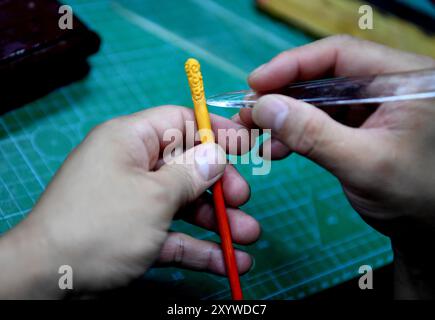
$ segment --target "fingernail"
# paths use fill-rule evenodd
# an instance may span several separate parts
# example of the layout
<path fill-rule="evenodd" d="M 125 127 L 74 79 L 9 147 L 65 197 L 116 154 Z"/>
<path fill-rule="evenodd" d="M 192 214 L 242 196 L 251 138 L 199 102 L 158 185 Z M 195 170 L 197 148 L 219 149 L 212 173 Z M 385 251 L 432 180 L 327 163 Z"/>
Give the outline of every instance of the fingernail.
<path fill-rule="evenodd" d="M 252 78 L 253 78 L 259 75 L 263 69 L 264 69 L 267 64 L 266 62 L 265 64 L 263 64 L 258 67 L 251 72 L 249 77 Z"/>
<path fill-rule="evenodd" d="M 246 252 L 238 250 L 235 250 L 236 259 L 237 263 L 238 269 L 244 273 L 248 271 L 252 270 L 252 269 L 254 262 L 253 256 Z M 245 262 L 247 260 L 251 262 L 250 266 L 248 270 L 247 270 L 242 266 L 246 265 Z"/>
<path fill-rule="evenodd" d="M 225 154 L 221 148 L 217 144 L 211 143 L 206 143 L 200 145 L 195 148 L 195 166 L 202 178 L 206 181 L 213 179 L 224 171 L 226 164 L 226 159 Z"/>
<path fill-rule="evenodd" d="M 231 118 L 232 121 L 237 122 L 240 120 L 240 117 L 238 113 L 234 114 Z"/>
<path fill-rule="evenodd" d="M 287 117 L 288 113 L 288 106 L 282 99 L 275 95 L 266 95 L 258 100 L 258 101 L 254 107 L 253 114 L 253 119 L 260 127 L 274 130 L 275 131 L 279 131 L 283 126 Z"/>

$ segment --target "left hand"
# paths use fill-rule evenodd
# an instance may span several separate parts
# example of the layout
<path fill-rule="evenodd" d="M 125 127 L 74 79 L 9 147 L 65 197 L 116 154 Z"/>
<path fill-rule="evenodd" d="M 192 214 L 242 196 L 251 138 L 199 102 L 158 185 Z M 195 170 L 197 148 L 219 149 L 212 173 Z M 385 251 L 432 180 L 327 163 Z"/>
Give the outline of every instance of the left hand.
<path fill-rule="evenodd" d="M 193 110 L 180 107 L 168 106 L 148 110 L 109 121 L 93 130 L 89 135 L 70 155 L 57 173 L 28 217 L 0 240 L 0 298 L 31 297 L 58 298 L 62 293 L 58 286 L 58 268 L 62 265 L 70 265 L 74 273 L 74 289 L 81 291 L 100 290 L 124 285 L 142 274 L 152 265 L 173 266 L 224 274 L 225 270 L 222 253 L 218 244 L 194 238 L 186 234 L 167 231 L 176 213 L 187 221 L 207 229 L 216 230 L 212 204 L 204 192 L 222 176 L 228 210 L 234 241 L 240 244 L 247 244 L 257 240 L 260 230 L 257 221 L 237 208 L 249 199 L 249 187 L 232 166 L 210 163 L 210 159 L 225 159 L 225 152 L 215 144 L 197 145 L 182 154 L 188 162 L 164 164 L 161 158 L 163 149 L 169 143 L 162 138 L 167 129 L 176 129 L 185 134 L 185 121 L 194 121 Z M 252 260 L 248 254 L 237 250 L 236 256 L 240 274 L 250 270 Z M 222 117 L 211 116 L 214 129 L 242 127 Z"/>

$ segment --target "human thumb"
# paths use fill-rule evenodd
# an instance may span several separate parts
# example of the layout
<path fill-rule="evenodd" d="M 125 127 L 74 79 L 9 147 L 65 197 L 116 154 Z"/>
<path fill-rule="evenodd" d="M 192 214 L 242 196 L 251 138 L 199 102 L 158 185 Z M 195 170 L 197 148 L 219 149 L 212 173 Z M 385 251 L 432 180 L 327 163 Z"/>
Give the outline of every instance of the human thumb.
<path fill-rule="evenodd" d="M 260 128 L 272 130 L 272 135 L 285 144 L 292 150 L 316 162 L 330 171 L 339 178 L 348 180 L 358 172 L 362 172 L 372 166 L 371 159 L 360 155 L 379 154 L 378 147 L 368 132 L 360 129 L 348 127 L 337 122 L 323 111 L 305 102 L 281 95 L 272 94 L 261 97 L 254 107 L 252 114 L 252 119 Z"/>
<path fill-rule="evenodd" d="M 226 156 L 224 150 L 218 145 L 214 143 L 205 143 L 192 148 L 172 159 L 164 165 L 156 172 L 158 177 L 163 183 L 167 185 L 168 192 L 172 192 L 177 206 L 181 206 L 196 199 L 219 179 L 223 174 L 226 164 Z"/>

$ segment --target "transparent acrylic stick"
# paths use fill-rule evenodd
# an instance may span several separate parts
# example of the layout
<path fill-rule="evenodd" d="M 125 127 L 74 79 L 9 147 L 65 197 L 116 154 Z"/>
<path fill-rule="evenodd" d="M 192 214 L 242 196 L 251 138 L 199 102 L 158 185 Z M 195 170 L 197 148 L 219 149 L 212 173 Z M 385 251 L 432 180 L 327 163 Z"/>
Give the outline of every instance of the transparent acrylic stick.
<path fill-rule="evenodd" d="M 212 96 L 207 99 L 207 104 L 211 106 L 230 108 L 237 108 L 252 107 L 261 95 L 272 93 L 281 94 L 305 101 L 314 105 L 321 107 L 343 105 L 365 104 L 372 105 L 378 103 L 435 98 L 435 69 L 423 70 L 367 76 L 353 77 L 345 77 L 311 81 L 291 84 L 287 87 L 271 92 L 267 92 L 259 94 L 251 90 L 244 90 L 225 93 Z"/>

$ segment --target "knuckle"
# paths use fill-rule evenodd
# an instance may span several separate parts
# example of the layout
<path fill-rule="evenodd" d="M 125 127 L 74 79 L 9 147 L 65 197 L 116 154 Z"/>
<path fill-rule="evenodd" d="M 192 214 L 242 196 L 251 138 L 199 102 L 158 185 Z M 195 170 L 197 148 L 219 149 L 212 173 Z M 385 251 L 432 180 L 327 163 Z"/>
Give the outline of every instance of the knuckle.
<path fill-rule="evenodd" d="M 110 131 L 113 129 L 119 128 L 121 125 L 122 121 L 123 120 L 119 118 L 115 118 L 106 121 L 97 127 L 98 128 L 101 130 Z"/>
<path fill-rule="evenodd" d="M 294 150 L 299 153 L 306 156 L 310 156 L 314 151 L 319 140 L 321 138 L 324 125 L 322 121 L 320 121 L 314 117 L 309 117 L 301 126 L 295 137 L 294 144 Z"/>
<path fill-rule="evenodd" d="M 207 255 L 204 266 L 203 270 L 213 270 L 214 268 L 215 263 L 216 265 L 218 258 L 219 260 L 220 251 L 219 247 L 215 244 L 213 244 L 208 248 L 207 252 Z"/>
<path fill-rule="evenodd" d="M 346 43 L 351 42 L 358 41 L 358 39 L 348 34 L 338 34 L 326 38 L 326 40 L 330 40 L 334 42 L 341 43 Z"/>
<path fill-rule="evenodd" d="M 189 172 L 183 165 L 179 164 L 171 164 L 170 167 L 171 172 L 170 176 L 172 181 L 168 181 L 168 183 L 178 185 L 177 192 L 171 194 L 171 198 L 172 196 L 176 202 L 180 202 L 183 204 L 187 203 L 190 199 L 194 199 L 197 187 L 197 183 L 193 177 Z"/>
<path fill-rule="evenodd" d="M 273 60 L 278 60 L 282 59 L 286 60 L 289 59 L 294 52 L 294 48 L 290 48 L 292 49 L 288 49 L 278 54 Z"/>
<path fill-rule="evenodd" d="M 395 165 L 394 156 L 395 155 L 384 152 L 382 154 L 378 155 L 377 159 L 374 161 L 373 166 L 373 171 L 376 176 L 380 179 L 385 180 L 383 179 L 391 180 L 394 175 L 395 171 Z"/>
<path fill-rule="evenodd" d="M 177 264 L 182 264 L 184 260 L 186 243 L 185 242 L 185 235 L 179 233 L 175 235 L 174 246 L 172 258 L 172 261 Z"/>
<path fill-rule="evenodd" d="M 109 137 L 119 132 L 120 132 L 120 128 L 122 127 L 122 121 L 120 118 L 116 118 L 103 122 L 104 123 L 98 125 L 90 132 L 90 136 L 95 137 Z"/>
<path fill-rule="evenodd" d="M 152 196 L 152 198 L 157 200 L 157 203 L 164 203 L 166 202 L 168 198 L 168 194 L 171 195 L 171 193 L 168 193 L 168 189 L 166 185 L 162 181 L 155 179 L 153 184 L 151 188 L 149 188 L 149 191 Z M 147 175 L 146 178 L 147 180 L 154 177 L 154 175 L 150 174 L 152 175 Z"/>

